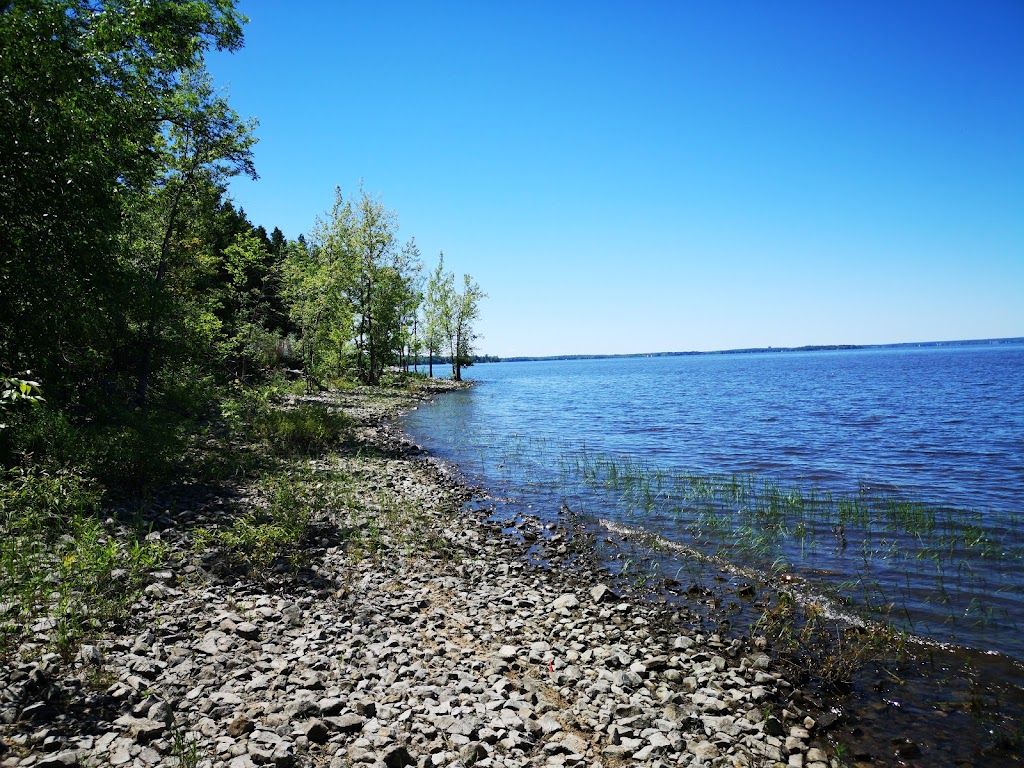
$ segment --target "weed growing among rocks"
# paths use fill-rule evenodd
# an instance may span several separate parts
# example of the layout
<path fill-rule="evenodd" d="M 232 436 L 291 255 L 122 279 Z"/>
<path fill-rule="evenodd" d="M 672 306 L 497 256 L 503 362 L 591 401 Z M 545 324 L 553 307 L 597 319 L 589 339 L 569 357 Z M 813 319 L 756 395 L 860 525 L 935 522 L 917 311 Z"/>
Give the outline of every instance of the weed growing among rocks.
<path fill-rule="evenodd" d="M 127 616 L 132 599 L 142 585 L 146 573 L 159 567 L 166 553 L 159 540 L 147 538 L 143 529 L 101 518 L 100 490 L 94 482 L 72 471 L 49 474 L 33 470 L 17 469 L 7 472 L 0 481 L 0 654 L 10 653 L 25 636 L 38 632 L 48 635 L 54 650 L 71 658 L 82 641 L 109 624 L 122 622 Z"/>

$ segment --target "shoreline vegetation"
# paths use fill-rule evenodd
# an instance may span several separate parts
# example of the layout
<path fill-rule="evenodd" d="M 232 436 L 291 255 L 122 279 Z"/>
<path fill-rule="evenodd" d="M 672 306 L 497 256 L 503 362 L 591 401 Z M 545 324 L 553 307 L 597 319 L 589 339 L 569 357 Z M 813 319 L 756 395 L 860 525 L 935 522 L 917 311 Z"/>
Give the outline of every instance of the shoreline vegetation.
<path fill-rule="evenodd" d="M 987 688 L 945 712 L 967 750 L 956 754 L 938 739 L 876 734 L 843 703 L 853 681 L 889 679 L 886 696 L 900 696 L 899 676 L 920 662 L 888 658 L 901 639 L 880 627 L 844 629 L 757 584 L 765 615 L 755 634 L 725 628 L 715 586 L 666 599 L 665 585 L 616 575 L 598 561 L 593 529 L 564 509 L 559 524 L 545 524 L 531 513 L 495 520 L 493 503 L 411 442 L 394 423 L 400 412 L 465 384 L 399 375 L 389 387 L 355 386 L 308 395 L 300 385 L 238 390 L 191 440 L 172 481 L 134 497 L 102 491 L 78 473 L 10 472 L 3 485 L 0 717 L 0 767 L 38 766 L 346 766 L 723 765 L 780 766 L 954 765 L 956 760 L 1012 761 L 1021 737 L 992 719 Z M 657 547 L 624 534 L 619 541 L 638 558 Z M 972 742 L 962 724 L 995 731 Z"/>
<path fill-rule="evenodd" d="M 344 766 L 761 765 L 818 768 L 865 764 L 940 765 L 961 755 L 991 763 L 1020 753 L 1024 730 L 1007 723 L 1004 690 L 984 679 L 942 708 L 947 733 L 982 732 L 964 748 L 923 738 L 879 743 L 854 721 L 805 691 L 805 682 L 849 684 L 896 636 L 839 629 L 776 596 L 758 633 L 718 631 L 602 569 L 591 545 L 597 533 L 570 514 L 548 527 L 529 514 L 492 521 L 493 505 L 410 442 L 392 422 L 401 410 L 459 385 L 409 373 L 414 361 L 451 362 L 454 380 L 473 362 L 482 291 L 469 275 L 427 268 L 414 239 L 400 241 L 397 215 L 359 185 L 295 239 L 251 222 L 226 193 L 231 177 L 254 178 L 255 121 L 236 114 L 205 68 L 206 52 L 239 50 L 246 20 L 231 0 L 126 0 L 115 5 L 53 2 L 6 4 L 0 18 L 1 143 L 7 163 L 0 195 L 0 639 L 0 768 Z M 715 609 L 714 590 L 686 597 Z M 901 668 L 883 664 L 879 674 L 897 680 Z"/>
<path fill-rule="evenodd" d="M 812 735 L 816 723 L 760 646 L 714 635 L 692 634 L 654 606 L 617 596 L 589 561 L 585 540 L 527 517 L 508 527 L 487 520 L 486 506 L 444 468 L 404 437 L 392 422 L 399 411 L 458 383 L 412 380 L 404 386 L 265 398 L 250 392 L 198 446 L 200 464 L 184 470 L 183 482 L 155 493 L 150 504 L 130 510 L 99 503 L 82 478 L 54 477 L 50 496 L 19 496 L 17 480 L 5 488 L 5 520 L 22 545 L 4 547 L 4 567 L 18 569 L 22 588 L 4 596 L 4 671 L 0 686 L 0 766 L 156 765 L 160 766 L 541 765 L 787 764 L 795 754 L 812 767 L 835 765 Z M 69 498 L 80 499 L 79 517 L 96 521 L 85 541 L 72 541 L 47 526 Z M 25 546 L 40 538 L 54 547 Z"/>

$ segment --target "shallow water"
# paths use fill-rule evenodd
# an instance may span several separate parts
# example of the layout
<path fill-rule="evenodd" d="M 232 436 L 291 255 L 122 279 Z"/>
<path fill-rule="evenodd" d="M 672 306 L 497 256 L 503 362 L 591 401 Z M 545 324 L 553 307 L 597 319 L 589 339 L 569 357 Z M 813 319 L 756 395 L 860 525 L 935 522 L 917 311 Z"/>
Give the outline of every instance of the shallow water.
<path fill-rule="evenodd" d="M 742 354 L 486 364 L 465 371 L 480 384 L 470 391 L 447 395 L 407 416 L 406 428 L 416 439 L 511 505 L 554 518 L 563 502 L 586 517 L 627 525 L 769 572 L 783 570 L 800 575 L 854 610 L 878 613 L 922 636 L 1024 659 L 1024 352 L 1019 345 Z M 737 495 L 736 478 L 757 492 Z"/>

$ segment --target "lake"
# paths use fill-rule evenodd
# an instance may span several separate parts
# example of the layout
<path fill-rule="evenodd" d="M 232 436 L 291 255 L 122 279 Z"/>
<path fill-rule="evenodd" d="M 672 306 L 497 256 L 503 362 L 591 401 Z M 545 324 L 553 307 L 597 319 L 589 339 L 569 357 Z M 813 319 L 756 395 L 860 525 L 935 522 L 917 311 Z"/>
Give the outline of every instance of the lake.
<path fill-rule="evenodd" d="M 508 505 L 554 520 L 563 504 L 595 525 L 647 530 L 665 540 L 769 575 L 784 572 L 804 579 L 844 611 L 882 615 L 920 636 L 1024 659 L 1024 372 L 1024 344 L 991 344 L 971 346 L 756 353 L 485 364 L 465 370 L 479 385 L 468 391 L 446 395 L 406 416 L 405 428 L 417 441 Z"/>

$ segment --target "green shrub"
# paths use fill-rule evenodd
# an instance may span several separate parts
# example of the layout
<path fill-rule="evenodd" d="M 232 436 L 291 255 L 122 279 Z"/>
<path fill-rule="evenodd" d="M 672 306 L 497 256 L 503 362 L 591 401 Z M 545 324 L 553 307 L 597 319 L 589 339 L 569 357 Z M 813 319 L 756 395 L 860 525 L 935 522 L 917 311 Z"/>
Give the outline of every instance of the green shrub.
<path fill-rule="evenodd" d="M 120 423 L 102 428 L 95 437 L 90 457 L 93 471 L 107 485 L 139 494 L 172 481 L 178 477 L 191 425 L 168 414 L 136 411 Z"/>
<path fill-rule="evenodd" d="M 358 381 L 350 377 L 336 377 L 329 380 L 328 385 L 328 389 L 338 391 L 349 391 L 355 389 L 360 386 Z"/>
<path fill-rule="evenodd" d="M 44 406 L 33 409 L 31 414 L 5 432 L 8 439 L 3 460 L 8 466 L 18 463 L 28 466 L 37 466 L 52 474 L 73 468 L 100 481 L 106 487 L 134 494 L 142 493 L 178 477 L 191 423 L 173 413 L 155 410 L 145 411 L 127 408 L 113 409 L 90 421 L 76 421 L 68 413 Z"/>
<path fill-rule="evenodd" d="M 142 532 L 102 522 L 99 517 L 102 492 L 96 482 L 69 470 L 52 474 L 32 469 L 15 469 L 0 474 L 0 656 L 12 651 L 37 620 L 45 619 L 50 626 L 50 645 L 64 654 L 72 654 L 83 637 L 98 631 L 107 623 L 123 620 L 146 572 L 158 566 L 164 558 L 164 548 L 157 542 L 144 541 Z"/>

